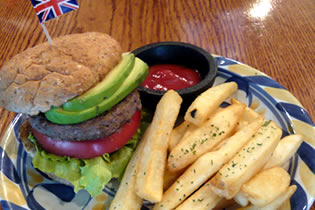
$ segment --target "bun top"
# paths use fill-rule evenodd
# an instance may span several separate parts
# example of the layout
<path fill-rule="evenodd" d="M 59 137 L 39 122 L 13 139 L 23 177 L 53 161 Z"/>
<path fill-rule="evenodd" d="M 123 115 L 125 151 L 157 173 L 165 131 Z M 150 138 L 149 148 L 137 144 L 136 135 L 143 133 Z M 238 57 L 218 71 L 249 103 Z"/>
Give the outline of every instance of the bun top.
<path fill-rule="evenodd" d="M 85 92 L 103 79 L 106 75 L 121 59 L 122 49 L 118 42 L 106 34 L 94 32 L 75 34 L 60 37 L 53 40 L 53 46 L 50 46 L 47 42 L 28 49 L 12 58 L 0 71 L 0 106 L 10 111 L 22 113 L 30 115 L 35 115 L 41 112 L 46 112 L 53 106 L 59 106 L 63 104 L 67 101 Z"/>

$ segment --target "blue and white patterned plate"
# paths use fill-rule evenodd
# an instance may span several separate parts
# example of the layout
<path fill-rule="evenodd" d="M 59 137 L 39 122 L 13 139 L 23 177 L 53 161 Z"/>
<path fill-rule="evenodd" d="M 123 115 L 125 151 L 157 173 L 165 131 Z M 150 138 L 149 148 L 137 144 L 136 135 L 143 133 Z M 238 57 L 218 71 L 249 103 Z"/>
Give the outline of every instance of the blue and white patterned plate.
<path fill-rule="evenodd" d="M 218 56 L 216 59 L 219 67 L 219 71 L 214 84 L 221 83 L 227 81 L 234 81 L 238 83 L 239 89 L 234 97 L 261 113 L 268 119 L 274 120 L 283 130 L 284 135 L 294 133 L 303 134 L 304 141 L 299 149 L 288 165 L 288 171 L 291 175 L 293 184 L 297 185 L 297 190 L 290 200 L 283 209 L 293 209 L 298 210 L 305 209 L 309 209 L 314 201 L 315 193 L 315 128 L 314 124 L 306 111 L 294 96 L 288 92 L 285 88 L 266 75 L 248 66 L 232 60 Z M 0 144 L 0 203 L 3 209 L 12 209 L 16 210 L 33 209 L 56 209 L 60 210 L 65 209 L 104 209 L 108 206 L 114 195 L 118 184 L 117 180 L 110 182 L 105 188 L 102 194 L 92 199 L 87 192 L 82 190 L 75 194 L 72 187 L 57 183 L 50 179 L 43 173 L 33 168 L 31 163 L 31 159 L 26 153 L 21 144 L 16 139 L 19 129 L 26 117 L 18 114 L 9 127 Z M 144 206 L 143 209 L 148 209 L 148 206 Z"/>

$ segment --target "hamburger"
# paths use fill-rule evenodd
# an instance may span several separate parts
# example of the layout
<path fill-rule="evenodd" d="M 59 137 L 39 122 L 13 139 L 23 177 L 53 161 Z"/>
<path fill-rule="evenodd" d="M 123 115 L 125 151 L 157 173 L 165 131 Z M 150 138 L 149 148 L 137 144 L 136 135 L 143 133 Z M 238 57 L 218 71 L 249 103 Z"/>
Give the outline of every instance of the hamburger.
<path fill-rule="evenodd" d="M 0 69 L 0 106 L 10 111 L 27 115 L 27 120 L 21 128 L 19 139 L 28 153 L 33 157 L 32 163 L 34 167 L 45 173 L 50 177 L 63 183 L 73 185 L 75 193 L 81 189 L 85 189 L 93 196 L 98 195 L 112 178 L 120 178 L 134 150 L 138 140 L 145 128 L 145 124 L 141 124 L 141 103 L 139 95 L 136 89 L 144 80 L 148 72 L 148 66 L 142 61 L 130 53 L 123 53 L 122 49 L 118 42 L 106 34 L 94 32 L 78 34 L 73 34 L 53 39 L 53 47 L 46 43 L 40 44 L 15 56 Z"/>

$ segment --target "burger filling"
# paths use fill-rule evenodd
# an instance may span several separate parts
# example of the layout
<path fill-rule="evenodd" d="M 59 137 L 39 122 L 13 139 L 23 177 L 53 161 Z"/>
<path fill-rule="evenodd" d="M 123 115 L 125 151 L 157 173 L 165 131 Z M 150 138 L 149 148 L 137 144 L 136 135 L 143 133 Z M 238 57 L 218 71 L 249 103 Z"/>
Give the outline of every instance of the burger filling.
<path fill-rule="evenodd" d="M 134 91 L 122 101 L 110 110 L 97 117 L 82 123 L 70 125 L 58 125 L 50 122 L 43 116 L 38 116 L 30 117 L 29 121 L 31 133 L 28 138 L 36 145 L 36 153 L 33 159 L 33 166 L 44 172 L 53 174 L 70 182 L 74 187 L 75 192 L 81 189 L 86 189 L 93 196 L 99 194 L 104 188 L 107 183 L 113 178 L 121 178 L 128 162 L 131 157 L 140 137 L 150 121 L 146 112 L 140 112 L 141 104 L 138 91 Z M 95 134 L 93 124 L 100 130 L 97 135 Z M 61 127 L 66 127 L 66 132 L 62 133 L 65 129 Z M 143 119 L 140 122 L 141 114 Z M 53 138 L 49 135 L 53 133 Z"/>

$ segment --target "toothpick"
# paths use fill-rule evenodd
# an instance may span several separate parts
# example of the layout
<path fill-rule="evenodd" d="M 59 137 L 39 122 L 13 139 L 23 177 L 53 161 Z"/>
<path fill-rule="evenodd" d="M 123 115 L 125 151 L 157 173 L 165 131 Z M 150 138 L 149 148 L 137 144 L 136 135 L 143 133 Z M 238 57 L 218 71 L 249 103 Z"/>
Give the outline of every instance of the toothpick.
<path fill-rule="evenodd" d="M 42 27 L 48 41 L 51 47 L 53 45 L 52 41 L 48 32 L 44 24 L 42 23 L 40 23 Z"/>

